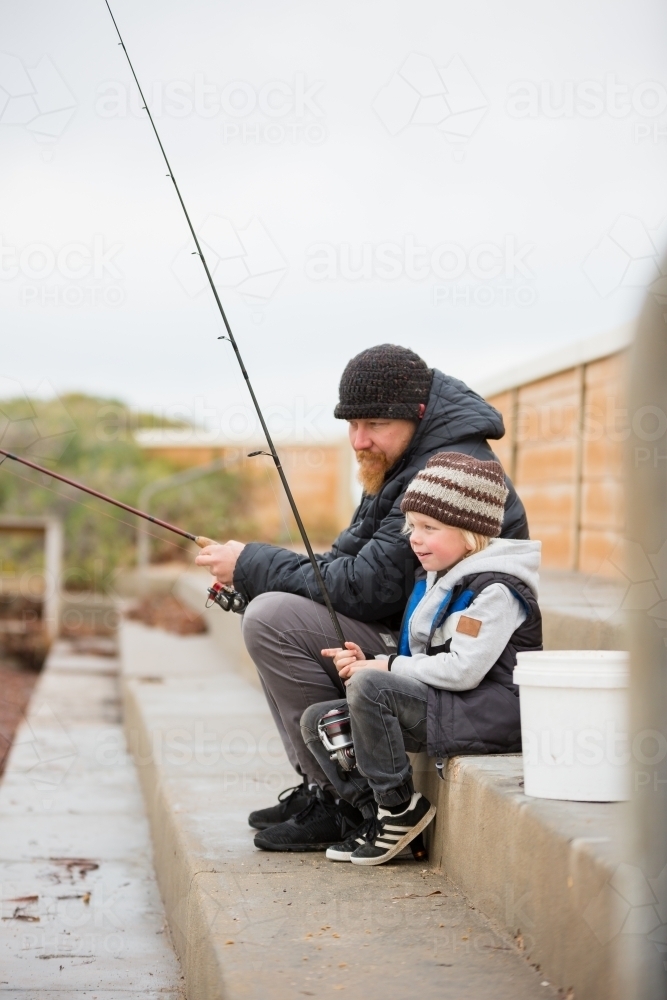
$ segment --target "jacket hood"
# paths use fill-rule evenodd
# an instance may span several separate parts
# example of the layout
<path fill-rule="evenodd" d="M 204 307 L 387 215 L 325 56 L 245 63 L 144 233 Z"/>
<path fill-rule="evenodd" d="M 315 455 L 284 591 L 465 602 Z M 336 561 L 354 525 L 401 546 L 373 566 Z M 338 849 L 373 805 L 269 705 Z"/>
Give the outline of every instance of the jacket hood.
<path fill-rule="evenodd" d="M 526 583 L 537 597 L 538 593 L 541 542 L 537 541 L 501 538 L 496 538 L 491 540 L 485 549 L 461 560 L 436 582 L 436 572 L 427 573 L 427 593 L 438 592 L 439 600 L 462 579 L 472 574 L 493 573 L 502 573 L 514 576 Z"/>
<path fill-rule="evenodd" d="M 432 384 L 425 413 L 407 451 L 415 458 L 466 438 L 497 439 L 504 437 L 505 431 L 502 415 L 463 382 L 434 369 Z"/>
<path fill-rule="evenodd" d="M 463 382 L 434 369 L 432 382 L 426 410 L 407 449 L 387 473 L 386 482 L 405 469 L 411 467 L 417 469 L 425 465 L 425 459 L 437 451 L 450 450 L 463 441 L 484 442 L 488 439 L 498 439 L 504 437 L 505 431 L 502 415 Z"/>

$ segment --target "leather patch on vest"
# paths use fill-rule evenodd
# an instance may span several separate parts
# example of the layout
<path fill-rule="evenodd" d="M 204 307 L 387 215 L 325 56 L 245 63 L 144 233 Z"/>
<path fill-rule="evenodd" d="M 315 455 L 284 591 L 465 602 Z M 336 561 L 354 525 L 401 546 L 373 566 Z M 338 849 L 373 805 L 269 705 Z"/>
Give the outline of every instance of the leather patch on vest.
<path fill-rule="evenodd" d="M 472 637 L 478 637 L 483 622 L 477 619 L 463 615 L 461 615 L 457 624 L 456 631 L 460 633 L 468 635 Z"/>

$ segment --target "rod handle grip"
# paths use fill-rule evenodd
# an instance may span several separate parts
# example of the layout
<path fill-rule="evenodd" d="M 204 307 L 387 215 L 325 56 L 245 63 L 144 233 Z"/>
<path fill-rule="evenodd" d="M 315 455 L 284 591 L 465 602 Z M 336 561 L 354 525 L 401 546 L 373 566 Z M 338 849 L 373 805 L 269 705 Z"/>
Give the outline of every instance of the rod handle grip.
<path fill-rule="evenodd" d="M 218 544 L 222 544 L 204 536 L 197 536 L 195 539 L 196 544 L 201 548 L 205 547 L 209 545 Z"/>

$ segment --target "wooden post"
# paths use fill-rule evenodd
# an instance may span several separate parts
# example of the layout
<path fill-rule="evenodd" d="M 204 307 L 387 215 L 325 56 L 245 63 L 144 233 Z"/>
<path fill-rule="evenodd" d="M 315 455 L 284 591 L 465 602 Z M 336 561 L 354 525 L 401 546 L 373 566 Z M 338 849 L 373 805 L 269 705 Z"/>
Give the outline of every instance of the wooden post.
<path fill-rule="evenodd" d="M 664 932 L 667 919 L 664 894 L 667 876 L 667 647 L 665 643 L 667 620 L 664 586 L 667 576 L 667 431 L 667 312 L 650 291 L 639 321 L 636 340 L 630 356 L 629 423 L 632 429 L 627 452 L 628 546 L 630 557 L 627 577 L 653 583 L 655 591 L 653 601 L 639 602 L 628 614 L 631 661 L 630 686 L 631 710 L 630 732 L 633 791 L 627 876 L 642 890 L 647 909 L 652 904 L 657 915 L 650 929 L 616 936 L 617 952 L 621 959 L 623 985 L 618 994 L 626 1000 L 656 1000 L 667 996 L 667 973 L 663 937 L 655 923 L 659 917 Z"/>

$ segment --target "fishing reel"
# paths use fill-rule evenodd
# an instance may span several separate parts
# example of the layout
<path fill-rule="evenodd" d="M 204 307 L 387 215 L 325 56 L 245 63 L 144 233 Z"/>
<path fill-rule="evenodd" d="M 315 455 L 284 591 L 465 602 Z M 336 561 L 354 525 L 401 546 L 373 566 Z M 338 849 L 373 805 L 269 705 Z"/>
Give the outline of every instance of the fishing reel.
<path fill-rule="evenodd" d="M 215 604 L 225 611 L 231 611 L 238 614 L 243 613 L 249 603 L 243 596 L 232 587 L 226 586 L 216 582 L 208 590 L 208 598 L 206 604 L 207 608 Z"/>
<path fill-rule="evenodd" d="M 323 716 L 318 723 L 318 735 L 325 748 L 329 752 L 331 761 L 336 761 L 342 777 L 347 778 L 349 772 L 353 770 L 356 764 L 349 712 L 345 709 L 332 709 Z"/>

